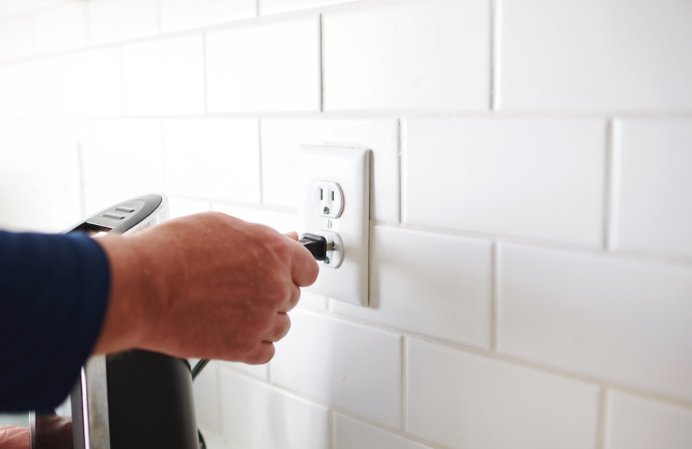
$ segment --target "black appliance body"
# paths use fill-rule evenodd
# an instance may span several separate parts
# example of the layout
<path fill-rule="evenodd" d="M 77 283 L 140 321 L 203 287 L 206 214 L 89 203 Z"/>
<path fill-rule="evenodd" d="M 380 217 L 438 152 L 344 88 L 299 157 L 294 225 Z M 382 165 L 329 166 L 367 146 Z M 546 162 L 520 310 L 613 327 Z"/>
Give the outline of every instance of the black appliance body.
<path fill-rule="evenodd" d="M 124 353 L 93 357 L 84 365 L 79 379 L 70 396 L 69 402 L 60 408 L 61 413 L 31 413 L 31 431 L 32 449 L 195 449 L 199 447 L 193 399 L 191 370 L 188 361 L 144 350 L 132 350 Z M 125 234 L 149 227 L 166 219 L 168 210 L 166 198 L 161 195 L 145 195 L 113 205 L 67 231 L 84 232 L 94 237 L 110 234 Z"/>

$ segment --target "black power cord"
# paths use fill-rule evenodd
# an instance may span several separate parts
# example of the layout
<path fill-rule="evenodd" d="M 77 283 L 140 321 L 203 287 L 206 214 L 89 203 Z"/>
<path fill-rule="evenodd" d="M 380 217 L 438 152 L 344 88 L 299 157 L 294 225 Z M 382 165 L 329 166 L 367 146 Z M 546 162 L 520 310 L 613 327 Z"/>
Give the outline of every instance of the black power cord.
<path fill-rule="evenodd" d="M 207 449 L 205 440 L 202 433 L 201 434 L 201 430 L 198 429 L 199 448 L 200 449 Z"/>
<path fill-rule="evenodd" d="M 202 359 L 198 361 L 198 362 L 191 371 L 193 381 L 194 380 L 197 379 L 196 378 L 206 366 L 209 362 L 210 360 L 206 359 Z"/>

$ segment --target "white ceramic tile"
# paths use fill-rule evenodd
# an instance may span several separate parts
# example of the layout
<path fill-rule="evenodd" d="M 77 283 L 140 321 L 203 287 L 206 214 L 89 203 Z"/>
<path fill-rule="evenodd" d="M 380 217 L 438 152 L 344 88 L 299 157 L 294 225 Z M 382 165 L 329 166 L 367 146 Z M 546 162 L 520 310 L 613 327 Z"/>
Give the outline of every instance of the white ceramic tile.
<path fill-rule="evenodd" d="M 358 421 L 343 415 L 336 413 L 334 419 L 335 449 L 426 449 L 428 447 L 400 436 Z"/>
<path fill-rule="evenodd" d="M 204 201 L 194 200 L 172 196 L 168 196 L 170 217 L 175 218 L 211 211 L 211 207 L 210 203 Z"/>
<path fill-rule="evenodd" d="M 194 389 L 195 413 L 197 424 L 198 426 L 216 433 L 221 433 L 221 404 L 220 399 L 221 393 L 219 381 L 219 367 L 218 362 L 210 362 L 194 381 L 193 385 Z"/>
<path fill-rule="evenodd" d="M 166 180 L 167 190 L 172 194 L 205 199 L 218 199 L 251 203 L 259 203 L 259 191 L 260 187 L 257 119 L 172 119 L 164 121 L 164 142 L 166 154 Z"/>
<path fill-rule="evenodd" d="M 34 39 L 35 51 L 39 53 L 45 53 L 82 47 L 86 46 L 87 40 L 86 15 L 86 2 L 71 2 L 57 7 L 48 9 L 39 13 L 34 16 Z"/>
<path fill-rule="evenodd" d="M 0 2 L 0 20 L 10 19 L 17 16 L 21 16 L 41 9 L 46 7 L 46 3 L 50 3 L 50 0 L 35 0 L 31 1 L 6 1 Z"/>
<path fill-rule="evenodd" d="M 413 119 L 404 123 L 404 181 L 405 221 L 409 224 L 514 235 L 599 246 L 602 242 L 606 131 L 604 122 L 593 119 Z"/>
<path fill-rule="evenodd" d="M 123 73 L 125 97 L 125 111 L 132 115 L 151 114 L 189 114 L 202 113 L 204 109 L 204 81 L 203 42 L 201 36 L 188 36 L 125 46 L 123 50 Z"/>
<path fill-rule="evenodd" d="M 207 26 L 255 16 L 256 12 L 256 0 L 159 0 L 162 32 L 173 31 L 183 29 Z"/>
<path fill-rule="evenodd" d="M 237 111 L 315 111 L 319 110 L 320 80 L 319 55 L 319 22 L 317 17 L 307 17 L 286 22 L 282 21 L 236 28 L 231 30 L 208 33 L 206 40 L 207 94 L 209 109 L 214 112 Z"/>
<path fill-rule="evenodd" d="M 36 230 L 46 232 L 61 232 L 82 219 L 79 185 L 78 136 L 76 123 L 61 121 L 0 121 L 0 227 L 17 229 Z"/>
<path fill-rule="evenodd" d="M 556 2 L 549 0 L 514 0 L 503 2 L 500 11 L 500 109 L 517 110 L 605 111 L 622 110 L 692 110 L 692 89 L 688 80 L 692 77 L 692 58 L 688 45 L 692 37 L 692 3 L 678 0 L 646 1 L 611 0 L 571 0 Z"/>
<path fill-rule="evenodd" d="M 15 118 L 20 116 L 22 100 L 27 100 L 21 96 L 21 86 L 17 71 L 18 65 L 5 65 L 0 67 L 0 117 L 5 118 Z"/>
<path fill-rule="evenodd" d="M 480 0 L 425 0 L 427 1 L 401 2 L 329 13 L 323 17 L 324 73 L 325 110 L 478 110 L 487 109 L 489 104 L 489 15 L 488 2 Z"/>
<path fill-rule="evenodd" d="M 122 107 L 121 53 L 119 48 L 105 48 L 66 55 L 61 58 L 62 65 L 60 73 L 61 77 L 62 112 L 69 115 L 116 116 L 120 115 Z"/>
<path fill-rule="evenodd" d="M 407 397 L 408 431 L 414 434 L 451 448 L 501 449 L 510 448 L 555 449 L 595 449 L 597 445 L 598 388 L 593 386 L 494 360 L 415 340 L 409 340 L 407 352 Z"/>
<path fill-rule="evenodd" d="M 260 365 L 251 365 L 243 363 L 237 362 L 221 362 L 222 366 L 226 369 L 228 369 L 263 380 L 268 380 L 268 364 Z"/>
<path fill-rule="evenodd" d="M 263 449 L 274 448 L 297 449 L 329 449 L 329 433 L 328 410 L 304 400 L 284 394 L 272 388 L 248 379 L 226 370 L 221 370 L 222 409 L 223 425 L 225 439 L 233 446 L 245 449 Z"/>
<path fill-rule="evenodd" d="M 395 120 L 262 120 L 261 126 L 262 138 L 262 159 L 264 204 L 299 209 L 300 204 L 297 204 L 299 168 L 297 164 L 298 149 L 305 144 L 330 144 L 363 147 L 372 149 L 371 212 L 376 219 L 389 222 L 399 222 L 399 170 L 397 124 Z"/>
<path fill-rule="evenodd" d="M 42 117 L 55 117 L 60 115 L 62 109 L 61 84 L 60 71 L 62 67 L 59 58 L 49 58 L 28 61 L 21 63 L 0 67 L 0 115 L 9 118 Z"/>
<path fill-rule="evenodd" d="M 163 191 L 163 159 L 161 139 L 161 122 L 157 119 L 137 120 L 94 120 L 90 122 L 88 133 L 82 145 L 85 191 L 88 213 L 94 213 L 108 206 L 113 202 L 125 200 L 127 197 Z"/>
<path fill-rule="evenodd" d="M 623 259 L 598 255 L 580 254 L 503 244 L 500 249 L 499 266 L 500 297 L 499 302 L 499 350 L 508 354 L 614 382 L 638 387 L 681 398 L 692 399 L 692 344 L 692 328 L 689 323 L 692 312 L 692 268 Z"/>
<path fill-rule="evenodd" d="M 322 403 L 341 408 L 391 426 L 399 426 L 400 420 L 401 394 L 401 340 L 399 336 L 386 332 L 329 318 L 319 315 L 301 311 L 291 313 L 292 325 L 290 333 L 277 344 L 276 356 L 271 363 L 271 378 L 273 382 L 306 395 Z"/>
<path fill-rule="evenodd" d="M 30 16 L 21 16 L 16 18 L 6 20 L 0 23 L 0 60 L 12 59 L 29 55 L 34 51 L 34 22 Z"/>
<path fill-rule="evenodd" d="M 692 165 L 692 120 L 627 120 L 621 126 L 621 144 L 616 179 L 614 247 L 618 249 L 668 254 L 692 257 L 692 203 L 690 196 L 692 181 L 689 170 Z"/>
<path fill-rule="evenodd" d="M 158 0 L 91 0 L 87 2 L 89 26 L 89 41 L 93 44 L 122 41 L 158 34 Z"/>
<path fill-rule="evenodd" d="M 272 228 L 281 233 L 296 232 L 300 232 L 299 225 L 299 220 L 297 215 L 292 213 L 281 212 L 254 207 L 254 208 L 217 203 L 213 203 L 213 210 L 221 212 L 241 219 L 253 223 L 259 223 Z"/>
<path fill-rule="evenodd" d="M 302 310 L 320 312 L 326 312 L 328 305 L 328 298 L 317 294 L 302 290 L 300 300 L 297 306 L 297 310 Z"/>
<path fill-rule="evenodd" d="M 488 348 L 490 343 L 492 272 L 492 247 L 490 242 L 378 226 L 373 228 L 371 236 L 371 253 L 370 308 L 355 307 L 336 300 L 332 304 L 332 310 L 378 323 L 443 339 Z"/>
<path fill-rule="evenodd" d="M 608 425 L 606 432 L 606 449 L 647 449 L 651 448 L 666 449 L 687 449 L 692 447 L 692 410 L 644 399 L 618 392 L 614 392 L 609 395 Z"/>
<path fill-rule="evenodd" d="M 221 435 L 217 434 L 202 427 L 200 429 L 203 435 L 207 449 L 238 449 L 234 447 L 229 445 L 228 445 Z"/>
<path fill-rule="evenodd" d="M 301 9 L 312 8 L 337 4 L 353 2 L 355 0 L 260 0 L 260 10 L 261 14 L 269 14 Z"/>

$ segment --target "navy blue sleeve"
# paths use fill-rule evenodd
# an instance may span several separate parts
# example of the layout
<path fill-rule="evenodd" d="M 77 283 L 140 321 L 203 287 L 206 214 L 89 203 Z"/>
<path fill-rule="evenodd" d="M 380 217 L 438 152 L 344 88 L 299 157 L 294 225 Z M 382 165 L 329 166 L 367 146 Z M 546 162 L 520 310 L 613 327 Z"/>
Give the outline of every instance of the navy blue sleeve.
<path fill-rule="evenodd" d="M 29 233 L 12 233 L 0 231 L 0 411 L 15 412 L 30 410 L 49 410 L 63 402 L 78 379 L 80 369 L 92 351 L 100 332 L 107 306 L 110 278 L 108 261 L 104 251 L 96 242 L 83 234 L 57 235 Z"/>

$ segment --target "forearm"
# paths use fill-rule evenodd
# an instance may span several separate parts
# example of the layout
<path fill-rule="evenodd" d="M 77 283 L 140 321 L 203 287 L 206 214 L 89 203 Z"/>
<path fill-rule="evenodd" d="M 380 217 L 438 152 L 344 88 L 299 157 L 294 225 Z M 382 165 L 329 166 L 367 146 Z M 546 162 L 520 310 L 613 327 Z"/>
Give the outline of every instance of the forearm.
<path fill-rule="evenodd" d="M 94 354 L 110 353 L 136 348 L 145 349 L 184 358 L 191 357 L 231 360 L 252 363 L 266 363 L 273 355 L 273 343 L 285 335 L 291 324 L 286 314 L 297 302 L 300 295 L 299 287 L 313 282 L 317 274 L 317 265 L 309 252 L 294 240 L 264 226 L 248 223 L 219 213 L 208 213 L 170 221 L 151 229 L 128 236 L 105 237 L 99 241 L 109 259 L 111 282 L 109 303 L 105 322 L 95 348 Z"/>
<path fill-rule="evenodd" d="M 102 330 L 94 349 L 94 354 L 113 353 L 140 347 L 146 343 L 147 334 L 156 320 L 156 316 L 161 314 L 164 303 L 175 277 L 171 275 L 171 265 L 176 263 L 172 247 L 164 245 L 161 253 L 154 253 L 149 247 L 156 236 L 145 231 L 145 235 L 129 236 L 108 236 L 98 240 L 108 257 L 111 281 L 108 307 Z"/>

